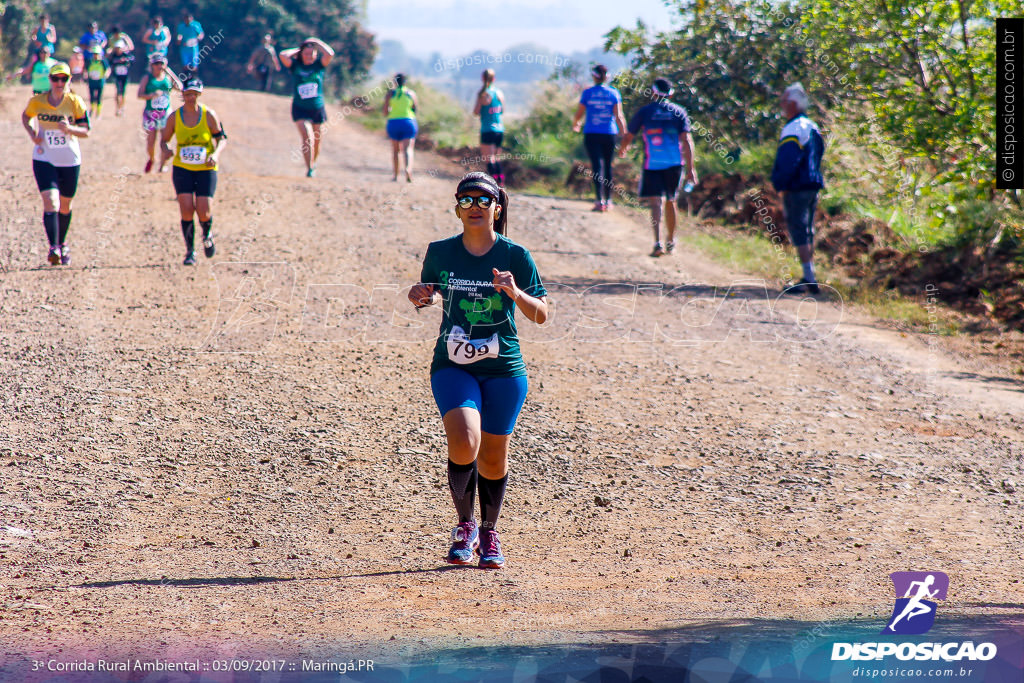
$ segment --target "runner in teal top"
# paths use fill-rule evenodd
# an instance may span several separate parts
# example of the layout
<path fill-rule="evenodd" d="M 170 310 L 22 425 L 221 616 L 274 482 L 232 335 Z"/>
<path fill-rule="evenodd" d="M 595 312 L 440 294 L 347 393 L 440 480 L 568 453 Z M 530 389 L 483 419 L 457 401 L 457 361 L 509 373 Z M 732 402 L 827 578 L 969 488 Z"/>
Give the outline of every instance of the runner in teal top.
<path fill-rule="evenodd" d="M 39 15 L 39 25 L 36 30 L 33 44 L 36 51 L 45 46 L 49 49 L 51 56 L 56 48 L 57 37 L 55 28 L 50 22 L 50 16 L 45 13 Z"/>
<path fill-rule="evenodd" d="M 464 225 L 461 234 L 429 244 L 424 260 L 420 283 L 411 288 L 409 298 L 419 308 L 441 303 L 443 311 L 431 369 L 431 388 L 446 431 L 448 443 L 448 483 L 458 518 L 447 560 L 451 564 L 472 564 L 474 550 L 480 554 L 479 567 L 498 569 L 505 565 L 496 527 L 507 483 L 508 448 L 515 423 L 526 397 L 528 385 L 514 318 L 517 308 L 528 319 L 542 325 L 548 317 L 546 291 L 529 251 L 507 238 L 508 196 L 490 176 L 476 171 L 465 176 L 457 187 L 455 212 Z M 481 521 L 478 527 L 474 513 L 475 491 L 480 490 Z"/>
<path fill-rule="evenodd" d="M 50 70 L 58 61 L 51 56 L 51 50 L 47 47 L 43 47 L 29 64 L 8 76 L 6 80 L 10 81 L 27 75 L 31 77 L 31 86 L 34 95 L 50 92 Z"/>
<path fill-rule="evenodd" d="M 487 172 L 496 179 L 500 187 L 504 187 L 505 179 L 499 159 L 500 149 L 502 145 L 504 128 L 502 120 L 504 96 L 502 92 L 493 86 L 495 78 L 495 72 L 491 69 L 487 69 L 482 74 L 482 86 L 478 93 L 473 112 L 481 117 L 481 157 L 487 160 Z"/>

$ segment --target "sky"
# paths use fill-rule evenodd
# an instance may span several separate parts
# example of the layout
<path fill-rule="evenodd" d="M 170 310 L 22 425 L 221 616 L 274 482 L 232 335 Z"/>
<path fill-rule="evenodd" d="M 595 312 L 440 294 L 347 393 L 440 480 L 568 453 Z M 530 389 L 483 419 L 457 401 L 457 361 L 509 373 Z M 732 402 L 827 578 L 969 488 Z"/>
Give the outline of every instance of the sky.
<path fill-rule="evenodd" d="M 403 43 L 407 52 L 423 58 L 436 51 L 445 56 L 464 55 L 478 48 L 496 53 L 511 45 L 534 42 L 561 53 L 586 50 L 603 44 L 603 34 L 617 25 L 634 26 L 638 17 L 657 30 L 666 30 L 672 27 L 669 11 L 661 0 L 488 0 L 484 2 L 464 0 L 368 0 L 368 28 L 378 36 L 378 40 L 397 40 Z"/>

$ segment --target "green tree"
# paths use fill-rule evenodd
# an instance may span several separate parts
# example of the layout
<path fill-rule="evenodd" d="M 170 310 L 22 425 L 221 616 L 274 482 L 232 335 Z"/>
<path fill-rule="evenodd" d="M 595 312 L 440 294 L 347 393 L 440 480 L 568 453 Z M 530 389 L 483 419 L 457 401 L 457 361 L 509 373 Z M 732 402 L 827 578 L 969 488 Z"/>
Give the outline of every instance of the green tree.
<path fill-rule="evenodd" d="M 902 164 L 918 175 L 925 195 L 939 195 L 933 203 L 933 221 L 955 221 L 971 235 L 973 228 L 989 232 L 995 230 L 997 217 L 1019 223 L 1020 193 L 995 190 L 995 148 L 994 111 L 995 94 L 994 17 L 1019 14 L 1020 4 L 1014 0 L 815 0 L 808 3 L 798 29 L 818 39 L 819 48 L 842 70 L 856 75 L 850 82 L 850 100 L 845 112 L 858 124 L 863 134 L 899 149 Z"/>
<path fill-rule="evenodd" d="M 37 24 L 38 15 L 43 12 L 43 2 L 39 0 L 12 0 L 6 1 L 0 0 L 0 73 L 6 74 L 13 68 L 19 67 L 27 57 L 27 51 L 32 32 Z"/>
<path fill-rule="evenodd" d="M 356 0 L 319 0 L 315 2 L 295 0 L 249 0 L 227 3 L 210 0 L 194 0 L 187 5 L 203 26 L 205 34 L 200 71 L 202 78 L 211 85 L 237 87 L 256 84 L 245 68 L 252 51 L 269 31 L 275 36 L 279 48 L 297 46 L 306 36 L 315 35 L 331 45 L 337 54 L 329 69 L 328 89 L 338 95 L 365 78 L 375 57 L 376 47 L 373 36 L 357 23 L 358 7 Z M 173 0 L 152 0 L 145 2 L 126 0 L 86 0 L 81 2 L 47 5 L 62 42 L 57 52 L 71 50 L 91 21 L 96 20 L 105 32 L 115 23 L 132 36 L 139 52 L 143 53 L 141 39 L 152 16 L 161 15 L 173 34 L 186 7 Z M 36 21 L 33 13 L 27 19 L 22 11 L 16 20 L 15 34 L 28 33 Z M 170 58 L 172 69 L 181 70 L 175 46 L 171 45 Z M 15 5 L 36 5 L 26 0 L 16 0 Z M 5 44 L 4 50 L 18 50 L 18 46 Z M 282 91 L 286 84 L 284 79 L 278 79 Z M 139 74 L 144 67 L 139 63 L 135 68 Z"/>
<path fill-rule="evenodd" d="M 605 48 L 632 57 L 632 68 L 620 74 L 616 82 L 621 88 L 627 111 L 633 111 L 648 100 L 644 90 L 656 76 L 665 77 L 675 84 L 676 92 L 673 100 L 681 104 L 717 136 L 730 143 L 773 138 L 779 129 L 778 95 L 785 86 L 797 80 L 807 83 L 811 77 L 817 106 L 827 107 L 842 99 L 844 88 L 838 75 L 819 68 L 812 58 L 811 49 L 795 36 L 792 27 L 799 23 L 800 12 L 795 3 L 785 1 L 773 4 L 762 0 L 677 0 L 674 4 L 679 30 L 652 34 L 641 21 L 632 29 L 617 27 L 608 33 Z"/>

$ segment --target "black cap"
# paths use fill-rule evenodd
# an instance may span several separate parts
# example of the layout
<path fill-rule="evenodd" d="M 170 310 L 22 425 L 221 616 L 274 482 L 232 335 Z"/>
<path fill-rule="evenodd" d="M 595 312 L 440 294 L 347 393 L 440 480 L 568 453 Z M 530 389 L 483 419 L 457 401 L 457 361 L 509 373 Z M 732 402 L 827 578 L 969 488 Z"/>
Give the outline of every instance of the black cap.
<path fill-rule="evenodd" d="M 182 92 L 192 91 L 201 92 L 203 91 L 204 85 L 201 79 L 195 76 L 189 78 L 183 83 Z"/>
<path fill-rule="evenodd" d="M 474 190 L 482 191 L 496 199 L 500 199 L 500 190 L 495 180 L 488 174 L 481 172 L 472 172 L 463 177 L 458 186 L 456 192 L 457 197 L 469 191 Z"/>
<path fill-rule="evenodd" d="M 659 78 L 655 79 L 652 85 L 652 89 L 655 94 L 662 96 L 669 96 L 673 94 L 674 90 L 669 80 L 660 76 Z"/>

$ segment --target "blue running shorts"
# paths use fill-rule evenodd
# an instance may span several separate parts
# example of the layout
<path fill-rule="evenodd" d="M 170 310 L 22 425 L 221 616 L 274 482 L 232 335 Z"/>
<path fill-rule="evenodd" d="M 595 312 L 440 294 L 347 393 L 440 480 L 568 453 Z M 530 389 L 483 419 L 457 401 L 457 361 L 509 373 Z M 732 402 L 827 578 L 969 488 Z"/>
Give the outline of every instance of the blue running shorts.
<path fill-rule="evenodd" d="M 477 377 L 461 368 L 448 367 L 436 371 L 431 377 L 431 386 L 434 398 L 442 417 L 454 408 L 465 407 L 473 408 L 481 414 L 481 431 L 495 435 L 506 435 L 511 434 L 526 398 L 528 387 L 527 375 L 507 377 Z"/>
<path fill-rule="evenodd" d="M 399 141 L 411 139 L 415 138 L 418 132 L 418 127 L 415 119 L 402 118 L 404 119 L 391 119 L 387 121 L 386 130 L 388 137 L 392 140 Z"/>

